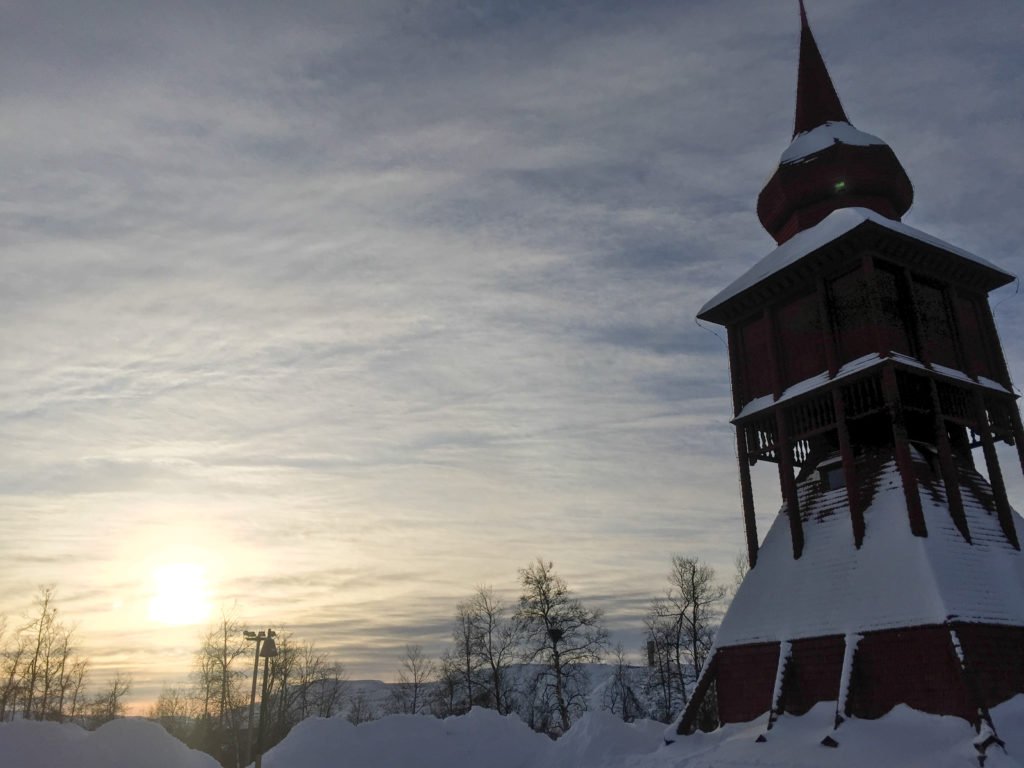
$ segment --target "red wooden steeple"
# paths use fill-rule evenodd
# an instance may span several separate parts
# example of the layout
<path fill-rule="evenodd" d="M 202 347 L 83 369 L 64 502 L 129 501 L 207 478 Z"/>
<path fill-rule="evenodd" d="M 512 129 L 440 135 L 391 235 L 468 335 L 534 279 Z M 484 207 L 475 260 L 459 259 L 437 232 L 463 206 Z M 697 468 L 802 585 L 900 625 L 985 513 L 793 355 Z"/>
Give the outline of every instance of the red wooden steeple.
<path fill-rule="evenodd" d="M 801 32 L 795 123 L 793 137 L 811 130 L 827 122 L 849 122 L 836 91 L 809 26 L 804 3 L 800 0 Z"/>
<path fill-rule="evenodd" d="M 855 129 L 845 113 L 813 35 L 801 0 L 801 39 L 793 142 L 782 156 L 779 166 L 760 194 L 756 211 L 764 227 L 781 244 L 797 233 L 817 224 L 833 211 L 845 207 L 866 207 L 890 219 L 899 220 L 912 204 L 913 190 L 910 180 L 890 147 L 879 138 Z"/>
<path fill-rule="evenodd" d="M 1024 521 L 1011 507 L 996 444 L 1013 445 L 1024 468 L 1024 428 L 988 301 L 988 293 L 1013 281 L 1013 276 L 985 260 L 898 221 L 913 199 L 910 182 L 889 146 L 850 125 L 818 50 L 801 4 L 801 40 L 795 138 L 757 201 L 759 218 L 780 245 L 701 308 L 698 318 L 727 327 L 742 505 L 751 568 L 720 625 L 715 646 L 678 727 L 681 734 L 694 726 L 699 708 L 714 705 L 720 723 L 747 721 L 769 712 L 766 727 L 783 714 L 800 715 L 820 701 L 836 701 L 836 726 L 846 717 L 877 718 L 899 704 L 991 727 L 988 708 L 1024 691 Z M 762 542 L 757 533 L 751 466 L 775 465 L 784 504 Z"/>

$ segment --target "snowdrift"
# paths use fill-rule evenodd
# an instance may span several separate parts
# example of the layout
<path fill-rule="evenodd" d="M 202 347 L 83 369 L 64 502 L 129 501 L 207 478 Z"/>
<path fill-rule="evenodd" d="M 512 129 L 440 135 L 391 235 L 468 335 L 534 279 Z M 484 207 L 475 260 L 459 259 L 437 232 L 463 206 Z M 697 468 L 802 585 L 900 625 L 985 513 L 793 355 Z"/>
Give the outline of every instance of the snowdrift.
<path fill-rule="evenodd" d="M 440 720 L 424 716 L 396 715 L 356 726 L 340 718 L 306 720 L 263 758 L 265 768 L 610 768 L 883 768 L 972 768 L 978 764 L 974 730 L 962 719 L 926 715 L 901 706 L 877 721 L 849 720 L 833 731 L 835 704 L 821 703 L 802 717 L 780 717 L 762 744 L 755 739 L 765 733 L 766 718 L 723 728 L 711 734 L 696 734 L 665 745 L 665 725 L 648 721 L 628 725 L 603 712 L 588 713 L 558 742 L 534 732 L 515 717 L 503 717 L 492 711 L 476 709 L 464 716 Z M 0 724 L 0 766 L 11 768 L 218 768 L 212 757 L 189 749 L 152 722 L 131 719 L 112 722 L 91 733 L 76 726 L 22 721 Z M 993 709 L 993 720 L 1008 750 L 989 749 L 985 768 L 1024 768 L 1024 695 Z M 840 745 L 830 749 L 819 742 L 828 734 Z"/>

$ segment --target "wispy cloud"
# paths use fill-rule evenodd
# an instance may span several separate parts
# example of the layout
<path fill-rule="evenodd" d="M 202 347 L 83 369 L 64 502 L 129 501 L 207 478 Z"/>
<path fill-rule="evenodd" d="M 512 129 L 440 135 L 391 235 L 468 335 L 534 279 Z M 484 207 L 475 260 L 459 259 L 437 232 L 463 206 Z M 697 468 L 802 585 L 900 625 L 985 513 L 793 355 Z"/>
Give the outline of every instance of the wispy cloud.
<path fill-rule="evenodd" d="M 150 568 L 172 558 L 203 561 L 218 599 L 254 623 L 283 622 L 348 656 L 355 675 L 387 675 L 405 641 L 442 642 L 453 603 L 483 582 L 514 593 L 517 570 L 539 555 L 551 558 L 578 591 L 604 605 L 628 647 L 644 595 L 660 591 L 671 552 L 698 553 L 728 577 L 741 542 L 725 348 L 714 332 L 693 323 L 699 305 L 772 246 L 753 214 L 753 202 L 791 132 L 797 34 L 795 11 L 768 4 L 424 2 L 257 4 L 8 4 L 0 56 L 7 83 L 0 160 L 6 192 L 0 204 L 0 322 L 0 517 L 3 527 L 0 613 L 20 611 L 37 583 L 57 582 L 90 647 L 112 649 L 142 614 Z M 1019 3 L 1001 0 L 967 16 L 956 3 L 827 1 L 808 10 L 853 122 L 893 144 L 918 187 L 912 222 L 1020 272 L 1023 225 L 1014 208 L 1021 168 Z M 142 625 L 130 646 L 177 642 L 165 673 L 146 672 L 149 687 L 184 674 L 193 634 Z M 770 471 L 757 479 L 765 521 L 778 501 Z M 1006 301 L 996 313 L 1006 329 L 1021 321 L 1020 301 Z M 1018 337 L 1004 339 L 1012 368 L 1024 357 Z"/>

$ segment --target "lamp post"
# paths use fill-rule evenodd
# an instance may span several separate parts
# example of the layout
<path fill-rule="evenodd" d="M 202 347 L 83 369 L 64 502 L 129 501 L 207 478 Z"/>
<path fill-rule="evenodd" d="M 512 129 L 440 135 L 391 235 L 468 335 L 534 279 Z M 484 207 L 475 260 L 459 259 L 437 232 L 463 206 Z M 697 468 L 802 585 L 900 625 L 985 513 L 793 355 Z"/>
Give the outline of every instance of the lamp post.
<path fill-rule="evenodd" d="M 266 719 L 267 707 L 269 659 L 278 655 L 273 632 L 268 628 L 267 637 L 259 654 L 264 658 L 264 664 L 261 699 L 257 741 L 257 748 L 255 760 L 255 768 L 261 768 L 263 745 L 264 724 Z"/>
<path fill-rule="evenodd" d="M 255 701 L 260 656 L 269 657 L 265 655 L 268 649 L 264 642 L 266 640 L 273 651 L 272 655 L 277 655 L 276 645 L 272 639 L 277 635 L 273 630 L 268 628 L 266 632 L 262 631 L 256 632 L 245 630 L 243 634 L 244 639 L 255 642 L 254 666 L 252 678 L 252 682 L 248 721 L 247 744 L 247 749 L 245 765 L 249 765 L 252 761 L 253 734 Z M 261 698 L 261 729 L 263 707 Z M 260 652 L 263 645 L 264 653 Z M 265 696 L 265 683 L 264 685 L 264 698 Z"/>

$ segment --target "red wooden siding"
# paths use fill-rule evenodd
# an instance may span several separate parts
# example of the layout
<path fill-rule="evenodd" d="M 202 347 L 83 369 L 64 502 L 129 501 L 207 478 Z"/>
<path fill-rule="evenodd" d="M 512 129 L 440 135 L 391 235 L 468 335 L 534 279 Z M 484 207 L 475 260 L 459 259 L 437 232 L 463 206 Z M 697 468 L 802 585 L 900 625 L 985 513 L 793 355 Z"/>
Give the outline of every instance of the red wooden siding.
<path fill-rule="evenodd" d="M 924 712 L 959 716 L 972 721 L 976 712 L 971 706 L 947 628 L 943 626 L 891 630 L 866 634 L 858 645 L 848 705 L 852 715 L 864 718 L 876 718 L 885 714 L 901 702 Z"/>
<path fill-rule="evenodd" d="M 988 625 L 960 624 L 956 627 L 964 652 L 970 663 L 977 686 L 977 691 L 984 705 L 990 707 L 1000 703 L 1024 691 L 1024 627 L 1000 627 Z"/>
<path fill-rule="evenodd" d="M 783 386 L 787 387 L 793 384 L 825 371 L 827 367 L 824 339 L 817 294 L 810 293 L 793 300 L 779 308 L 776 318 L 783 364 Z"/>
<path fill-rule="evenodd" d="M 909 308 L 900 288 L 900 277 L 884 265 L 878 263 L 875 273 L 883 333 L 887 349 L 893 351 L 909 355 L 913 354 L 906 318 Z"/>
<path fill-rule="evenodd" d="M 916 627 L 865 633 L 858 645 L 849 690 L 848 713 L 856 717 L 868 719 L 879 718 L 901 703 L 927 713 L 958 716 L 974 722 L 979 704 L 990 708 L 1024 691 L 1024 627 L 970 624 L 955 625 L 975 683 L 971 691 L 952 646 L 949 626 Z M 717 686 L 719 717 L 722 723 L 747 722 L 770 710 L 779 652 L 779 643 L 760 643 L 718 649 Z M 793 640 L 783 699 L 784 712 L 796 715 L 804 714 L 817 702 L 838 700 L 845 640 L 840 635 Z"/>
<path fill-rule="evenodd" d="M 722 723 L 745 722 L 753 719 L 770 709 L 779 651 L 779 643 L 765 643 L 720 649 L 717 653 L 717 689 L 719 716 Z"/>
<path fill-rule="evenodd" d="M 772 376 L 773 358 L 770 346 L 772 342 L 766 315 L 762 314 L 741 326 L 740 331 L 741 344 L 740 351 L 743 366 L 743 388 L 741 401 L 745 403 L 755 398 L 771 393 L 773 388 Z"/>
<path fill-rule="evenodd" d="M 988 343 L 984 331 L 982 316 L 976 299 L 960 295 L 956 300 L 962 338 L 962 345 L 964 356 L 971 373 L 992 378 L 996 378 Z"/>
<path fill-rule="evenodd" d="M 945 296 L 941 288 L 915 278 L 914 283 L 915 304 L 919 314 L 919 323 L 923 352 L 929 362 L 955 368 L 959 368 L 955 343 L 955 337 Z"/>
<path fill-rule="evenodd" d="M 784 696 L 784 708 L 786 712 L 799 715 L 805 713 L 816 703 L 822 701 L 836 701 L 838 697 L 845 645 L 843 636 L 829 636 L 792 641 L 791 660 L 786 681 L 787 689 Z"/>
<path fill-rule="evenodd" d="M 847 362 L 876 351 L 878 346 L 871 320 L 869 296 L 863 273 L 859 270 L 855 270 L 831 281 L 828 286 L 833 310 L 840 364 Z"/>

